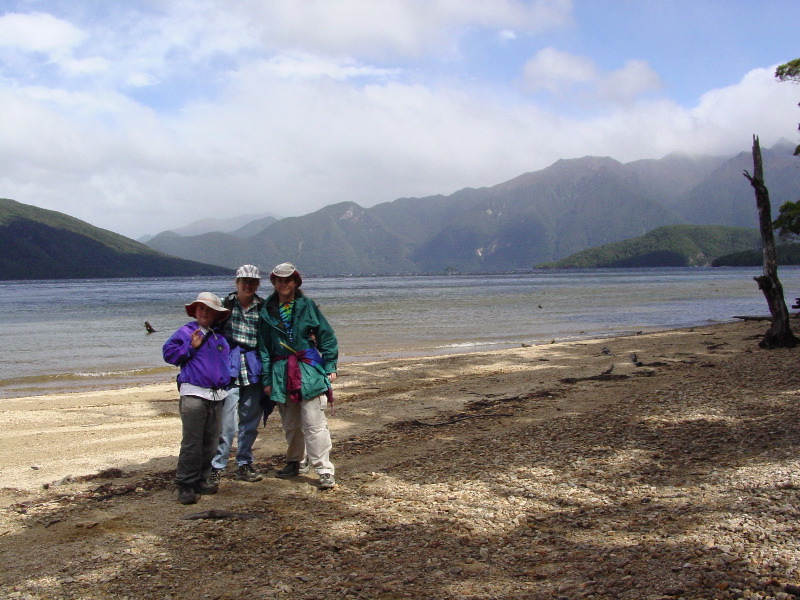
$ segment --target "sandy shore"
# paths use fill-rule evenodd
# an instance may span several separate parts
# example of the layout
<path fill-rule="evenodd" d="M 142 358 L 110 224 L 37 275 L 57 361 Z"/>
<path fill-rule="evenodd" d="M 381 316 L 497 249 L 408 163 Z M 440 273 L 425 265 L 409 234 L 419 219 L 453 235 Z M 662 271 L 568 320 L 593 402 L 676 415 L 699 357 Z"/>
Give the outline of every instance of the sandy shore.
<path fill-rule="evenodd" d="M 254 453 L 267 479 L 252 485 L 226 478 L 219 493 L 189 507 L 176 504 L 171 483 L 181 431 L 173 383 L 114 391 L 3 400 L 0 406 L 0 549 L 5 567 L 0 575 L 0 596 L 11 598 L 416 598 L 791 598 L 800 583 L 799 513 L 800 507 L 799 350 L 760 350 L 756 344 L 768 324 L 745 322 L 611 339 L 546 345 L 484 353 L 342 365 L 331 422 L 338 486 L 333 492 L 319 492 L 314 474 L 289 481 L 275 479 L 273 469 L 282 466 L 284 444 L 276 418 L 261 431 Z"/>

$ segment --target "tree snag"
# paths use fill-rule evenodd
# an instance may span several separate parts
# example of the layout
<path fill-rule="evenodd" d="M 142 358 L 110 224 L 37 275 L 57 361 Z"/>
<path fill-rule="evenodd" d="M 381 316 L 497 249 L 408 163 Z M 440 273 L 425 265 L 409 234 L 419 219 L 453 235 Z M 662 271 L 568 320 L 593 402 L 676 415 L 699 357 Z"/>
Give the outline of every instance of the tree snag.
<path fill-rule="evenodd" d="M 743 173 L 754 189 L 759 218 L 763 252 L 763 274 L 754 278 L 767 301 L 772 318 L 770 327 L 758 345 L 763 348 L 793 347 L 799 342 L 790 329 L 789 313 L 785 303 L 783 288 L 777 274 L 777 260 L 771 215 L 771 210 L 768 190 L 764 182 L 762 159 L 758 138 L 754 134 L 752 151 L 754 163 L 754 173 L 752 177 L 745 169 Z"/>

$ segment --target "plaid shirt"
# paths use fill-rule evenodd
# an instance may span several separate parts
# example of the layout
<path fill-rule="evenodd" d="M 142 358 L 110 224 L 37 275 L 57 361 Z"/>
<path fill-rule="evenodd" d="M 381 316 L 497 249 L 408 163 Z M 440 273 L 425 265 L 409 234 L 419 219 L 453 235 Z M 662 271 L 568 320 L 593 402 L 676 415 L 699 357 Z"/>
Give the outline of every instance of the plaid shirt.
<path fill-rule="evenodd" d="M 242 347 L 243 351 L 256 349 L 257 344 L 257 330 L 259 311 L 263 300 L 256 296 L 248 309 L 244 311 L 236 295 L 232 295 L 230 307 L 231 311 L 230 317 L 225 325 L 225 333 L 227 338 Z M 242 352 L 237 384 L 241 386 L 251 383 L 258 383 L 258 380 L 250 381 L 244 354 Z"/>

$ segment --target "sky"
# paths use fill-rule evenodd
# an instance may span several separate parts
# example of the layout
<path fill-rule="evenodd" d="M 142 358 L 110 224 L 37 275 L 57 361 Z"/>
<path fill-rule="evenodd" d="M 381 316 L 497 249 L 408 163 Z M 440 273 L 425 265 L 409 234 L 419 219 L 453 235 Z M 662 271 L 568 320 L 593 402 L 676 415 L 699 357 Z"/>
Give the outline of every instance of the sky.
<path fill-rule="evenodd" d="M 367 207 L 401 198 L 447 195 L 464 188 L 492 186 L 571 157 L 609 156 L 623 162 L 661 158 L 673 152 L 719 156 L 750 150 L 754 134 L 766 148 L 783 139 L 798 144 L 800 86 L 774 79 L 775 66 L 799 57 L 800 6 L 796 0 L 327 0 L 0 0 L 0 197 L 64 213 L 132 238 L 184 226 L 200 219 L 256 215 L 299 216 L 345 200 Z"/>

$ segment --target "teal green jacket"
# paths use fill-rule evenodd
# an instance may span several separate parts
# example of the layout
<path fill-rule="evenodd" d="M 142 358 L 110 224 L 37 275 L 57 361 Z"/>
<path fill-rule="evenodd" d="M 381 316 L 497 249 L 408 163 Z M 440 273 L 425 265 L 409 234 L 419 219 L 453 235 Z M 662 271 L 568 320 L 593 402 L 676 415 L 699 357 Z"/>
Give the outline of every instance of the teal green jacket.
<path fill-rule="evenodd" d="M 258 336 L 258 348 L 262 363 L 262 382 L 264 386 L 272 385 L 271 400 L 284 404 L 287 400 L 286 388 L 287 360 L 279 358 L 295 351 L 299 352 L 314 347 L 310 339 L 316 338 L 316 347 L 323 357 L 323 365 L 317 366 L 300 362 L 301 380 L 301 392 L 303 399 L 310 399 L 326 393 L 329 387 L 327 374 L 337 372 L 338 344 L 333 329 L 314 301 L 297 290 L 292 318 L 293 322 L 294 340 L 290 341 L 278 312 L 278 302 L 277 293 L 273 293 L 267 300 L 259 313 Z"/>

